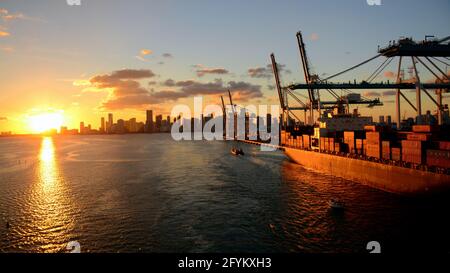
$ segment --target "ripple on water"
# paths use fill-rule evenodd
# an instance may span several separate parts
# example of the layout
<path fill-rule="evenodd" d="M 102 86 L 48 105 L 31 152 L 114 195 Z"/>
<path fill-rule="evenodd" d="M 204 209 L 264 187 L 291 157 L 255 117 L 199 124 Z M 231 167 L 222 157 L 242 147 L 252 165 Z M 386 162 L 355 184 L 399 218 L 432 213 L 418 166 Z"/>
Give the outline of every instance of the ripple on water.
<path fill-rule="evenodd" d="M 173 142 L 168 135 L 81 136 L 56 137 L 44 143 L 42 138 L 19 138 L 12 141 L 0 140 L 0 150 L 12 153 L 0 157 L 0 171 L 0 213 L 3 221 L 0 225 L 0 251 L 29 252 L 61 252 L 69 240 L 79 240 L 83 251 L 98 252 L 342 252 L 365 252 L 365 243 L 370 240 L 377 240 L 399 249 L 412 245 L 408 238 L 419 238 L 417 243 L 427 246 L 427 241 L 440 243 L 443 249 L 450 242 L 445 208 L 450 207 L 447 200 L 411 200 L 375 190 L 352 182 L 307 170 L 287 160 L 282 152 L 261 152 L 256 145 L 242 145 L 247 155 L 243 157 L 230 156 L 229 152 L 233 144 L 229 142 Z M 328 200 L 338 197 L 346 203 L 345 213 L 335 213 L 328 208 Z M 28 160 L 28 167 L 15 167 L 17 157 Z M 39 157 L 43 146 L 51 152 L 46 151 L 46 161 Z M 6 229 L 5 221 L 11 222 L 11 228 Z"/>

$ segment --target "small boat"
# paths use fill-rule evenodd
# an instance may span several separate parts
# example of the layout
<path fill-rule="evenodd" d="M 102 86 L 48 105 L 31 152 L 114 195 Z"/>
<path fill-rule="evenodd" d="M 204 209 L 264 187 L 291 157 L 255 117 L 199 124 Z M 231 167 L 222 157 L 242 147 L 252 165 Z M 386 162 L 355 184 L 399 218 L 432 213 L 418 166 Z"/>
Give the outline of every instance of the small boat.
<path fill-rule="evenodd" d="M 235 155 L 244 155 L 244 153 L 242 149 L 240 148 L 232 148 L 231 151 L 232 154 Z"/>
<path fill-rule="evenodd" d="M 334 199 L 332 199 L 329 201 L 329 205 L 331 209 L 338 210 L 342 210 L 346 207 L 345 206 L 344 202 Z"/>

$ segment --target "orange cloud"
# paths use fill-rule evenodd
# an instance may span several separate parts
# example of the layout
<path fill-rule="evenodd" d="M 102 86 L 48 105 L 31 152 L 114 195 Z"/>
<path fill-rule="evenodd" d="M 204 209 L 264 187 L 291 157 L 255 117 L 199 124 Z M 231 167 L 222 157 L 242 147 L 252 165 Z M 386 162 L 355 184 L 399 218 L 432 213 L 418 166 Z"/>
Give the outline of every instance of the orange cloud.
<path fill-rule="evenodd" d="M 148 49 L 142 49 L 140 52 L 140 53 L 142 56 L 149 55 L 153 53 L 153 51 Z"/>
<path fill-rule="evenodd" d="M 91 85 L 91 82 L 88 80 L 75 80 L 73 83 L 74 86 L 87 86 Z"/>
<path fill-rule="evenodd" d="M 0 37 L 5 37 L 10 36 L 10 33 L 6 31 L 1 31 L 0 29 Z"/>
<path fill-rule="evenodd" d="M 315 41 L 319 39 L 319 35 L 316 33 L 312 33 L 310 36 L 310 40 Z"/>
<path fill-rule="evenodd" d="M 384 73 L 384 77 L 389 78 L 396 78 L 396 73 L 395 73 L 391 71 L 385 71 Z"/>

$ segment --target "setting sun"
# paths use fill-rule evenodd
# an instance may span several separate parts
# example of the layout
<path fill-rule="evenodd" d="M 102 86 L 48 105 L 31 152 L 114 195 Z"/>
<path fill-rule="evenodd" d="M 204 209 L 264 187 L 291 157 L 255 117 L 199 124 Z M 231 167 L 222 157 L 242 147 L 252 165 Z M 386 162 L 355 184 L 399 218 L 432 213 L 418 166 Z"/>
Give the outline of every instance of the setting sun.
<path fill-rule="evenodd" d="M 64 120 L 64 118 L 62 114 L 57 112 L 53 112 L 51 113 L 44 113 L 31 116 L 30 116 L 28 121 L 29 125 L 29 126 L 33 132 L 37 133 L 41 133 L 51 129 L 58 129 L 63 124 Z"/>

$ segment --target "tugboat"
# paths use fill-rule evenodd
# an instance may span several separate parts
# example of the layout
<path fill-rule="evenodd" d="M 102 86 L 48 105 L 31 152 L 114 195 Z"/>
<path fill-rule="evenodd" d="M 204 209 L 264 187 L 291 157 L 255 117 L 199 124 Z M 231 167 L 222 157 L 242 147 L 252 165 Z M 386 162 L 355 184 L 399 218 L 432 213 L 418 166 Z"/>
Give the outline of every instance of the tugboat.
<path fill-rule="evenodd" d="M 234 155 L 242 155 L 243 157 L 244 153 L 243 151 L 242 148 L 235 148 L 235 147 L 231 149 L 231 153 Z"/>

